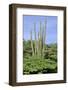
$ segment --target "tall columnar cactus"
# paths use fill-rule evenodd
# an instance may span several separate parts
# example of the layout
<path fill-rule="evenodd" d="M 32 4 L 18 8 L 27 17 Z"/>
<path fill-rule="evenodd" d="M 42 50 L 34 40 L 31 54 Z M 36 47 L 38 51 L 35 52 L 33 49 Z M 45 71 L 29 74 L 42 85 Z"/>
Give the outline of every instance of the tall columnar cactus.
<path fill-rule="evenodd" d="M 38 35 L 37 46 L 37 55 L 40 56 L 40 34 L 38 30 Z"/>
<path fill-rule="evenodd" d="M 44 57 L 45 46 L 45 42 L 46 32 L 46 20 L 45 23 L 42 27 L 42 23 L 40 21 L 40 31 L 39 29 L 37 34 L 36 29 L 36 23 L 34 23 L 34 41 L 33 43 L 32 36 L 32 30 L 30 33 L 31 39 L 31 43 L 32 53 L 33 57 L 34 55 Z"/>
<path fill-rule="evenodd" d="M 47 23 L 45 19 L 45 21 L 43 31 L 44 31 L 43 36 L 43 57 L 44 55 L 45 48 L 45 44 L 46 34 L 46 23 Z"/>
<path fill-rule="evenodd" d="M 34 57 L 34 50 L 32 38 L 32 29 L 30 32 L 30 38 L 31 42 L 32 54 Z"/>
<path fill-rule="evenodd" d="M 34 23 L 34 32 L 35 44 L 35 56 L 37 53 L 37 40 L 36 35 L 37 37 L 36 32 L 36 23 Z"/>
<path fill-rule="evenodd" d="M 43 50 L 45 45 L 44 42 L 44 36 L 45 32 L 44 31 L 44 27 L 42 25 L 42 41 L 41 39 L 42 45 L 42 58 L 43 56 Z"/>
<path fill-rule="evenodd" d="M 42 54 L 42 24 L 40 20 L 40 41 L 39 39 L 40 43 L 40 57 Z"/>
<path fill-rule="evenodd" d="M 42 56 L 44 57 L 45 45 L 45 27 L 43 25 L 42 32 L 43 30 L 42 35 L 43 35 L 42 44 L 43 44 L 42 51 Z"/>

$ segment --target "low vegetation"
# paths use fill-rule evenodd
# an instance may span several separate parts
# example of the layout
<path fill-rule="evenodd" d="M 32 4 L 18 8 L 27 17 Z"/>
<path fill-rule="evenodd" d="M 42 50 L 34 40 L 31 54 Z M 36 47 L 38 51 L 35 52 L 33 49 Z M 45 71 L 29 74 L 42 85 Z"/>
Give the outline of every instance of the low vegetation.
<path fill-rule="evenodd" d="M 24 68 L 23 70 L 23 74 L 35 74 L 44 73 L 42 74 L 47 73 L 56 73 L 57 71 L 57 45 L 55 44 L 46 45 L 44 51 L 45 49 L 44 56 L 45 57 L 43 57 L 36 55 L 32 56 L 32 50 L 30 46 L 30 41 L 24 41 L 24 49 L 23 54 L 24 52 L 24 58 L 23 62 L 24 64 L 23 68 Z"/>

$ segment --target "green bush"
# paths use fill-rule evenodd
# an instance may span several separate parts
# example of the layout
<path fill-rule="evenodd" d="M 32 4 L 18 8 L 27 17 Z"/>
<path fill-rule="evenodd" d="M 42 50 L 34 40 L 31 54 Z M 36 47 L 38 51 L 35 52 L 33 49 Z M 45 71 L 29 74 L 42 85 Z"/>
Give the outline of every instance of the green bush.
<path fill-rule="evenodd" d="M 55 61 L 51 61 L 50 59 L 43 59 L 35 56 L 33 57 L 28 58 L 30 59 L 25 59 L 24 62 L 24 74 L 31 74 L 44 73 L 50 73 L 56 71 L 55 68 L 56 70 L 56 66 L 57 66 Z"/>
<path fill-rule="evenodd" d="M 57 48 L 56 44 L 46 45 L 45 48 L 44 57 L 43 57 L 36 55 L 32 56 L 31 54 L 32 52 L 30 46 L 30 41 L 24 41 L 24 48 L 23 52 L 24 56 L 23 61 L 23 74 L 27 75 L 30 74 L 37 74 L 44 73 L 42 74 L 47 73 L 57 73 Z"/>

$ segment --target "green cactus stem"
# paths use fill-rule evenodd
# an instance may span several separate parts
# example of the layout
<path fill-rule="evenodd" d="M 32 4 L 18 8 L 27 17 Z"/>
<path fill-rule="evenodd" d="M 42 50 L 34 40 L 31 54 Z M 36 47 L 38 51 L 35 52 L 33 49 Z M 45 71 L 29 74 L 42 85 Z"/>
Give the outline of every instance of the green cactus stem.
<path fill-rule="evenodd" d="M 32 29 L 30 32 L 30 38 L 31 42 L 32 54 L 34 57 L 34 50 L 33 46 L 32 35 Z"/>

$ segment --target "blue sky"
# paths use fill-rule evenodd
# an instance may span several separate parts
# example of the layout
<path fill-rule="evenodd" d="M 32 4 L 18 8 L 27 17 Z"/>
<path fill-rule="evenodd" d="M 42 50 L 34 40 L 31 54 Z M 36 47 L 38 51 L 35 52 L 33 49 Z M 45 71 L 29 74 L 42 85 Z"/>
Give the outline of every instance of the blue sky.
<path fill-rule="evenodd" d="M 25 40 L 29 40 L 30 38 L 30 31 L 34 29 L 34 23 L 36 23 L 36 31 L 38 34 L 38 31 L 40 27 L 40 22 L 41 20 L 43 26 L 45 22 L 45 19 L 47 21 L 46 26 L 46 38 L 45 42 L 46 44 L 57 43 L 57 16 L 38 16 L 28 15 L 24 15 L 23 18 L 24 19 L 23 22 L 24 27 L 23 30 L 24 28 L 24 33 L 23 37 Z"/>

